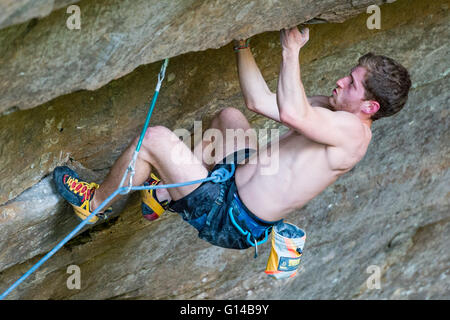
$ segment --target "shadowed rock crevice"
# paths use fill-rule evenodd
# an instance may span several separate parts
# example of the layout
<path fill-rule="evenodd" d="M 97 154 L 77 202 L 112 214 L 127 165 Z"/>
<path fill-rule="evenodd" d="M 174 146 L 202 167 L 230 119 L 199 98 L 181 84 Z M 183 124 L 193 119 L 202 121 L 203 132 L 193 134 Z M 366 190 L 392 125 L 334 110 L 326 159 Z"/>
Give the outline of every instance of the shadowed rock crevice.
<path fill-rule="evenodd" d="M 33 108 L 58 96 L 82 89 L 94 90 L 131 72 L 139 66 L 190 52 L 222 47 L 236 38 L 245 38 L 264 32 L 300 24 L 316 17 L 331 22 L 344 20 L 365 10 L 367 4 L 366 0 L 348 1 L 340 0 L 316 2 L 312 6 L 310 1 L 211 1 L 189 0 L 167 2 L 140 0 L 133 1 L 111 0 L 85 1 L 46 1 L 36 4 L 36 10 L 31 10 L 31 1 L 19 1 L 14 5 L 0 4 L 0 28 L 32 18 L 31 22 L 26 22 L 0 30 L 0 95 L 0 114 L 14 106 L 23 109 Z M 66 20 L 70 17 L 64 6 L 75 2 L 80 8 L 80 30 L 69 30 L 66 26 Z M 337 7 L 341 9 L 338 14 L 323 18 L 317 16 Z M 15 12 L 21 13 L 22 19 L 7 19 Z M 381 0 L 370 2 L 381 4 Z"/>

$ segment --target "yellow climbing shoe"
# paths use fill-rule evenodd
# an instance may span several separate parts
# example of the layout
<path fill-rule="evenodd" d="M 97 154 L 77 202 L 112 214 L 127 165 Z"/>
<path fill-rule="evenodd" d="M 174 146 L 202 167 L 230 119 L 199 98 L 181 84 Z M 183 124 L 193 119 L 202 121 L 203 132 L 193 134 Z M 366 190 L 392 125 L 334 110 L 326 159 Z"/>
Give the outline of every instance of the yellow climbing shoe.
<path fill-rule="evenodd" d="M 158 219 L 166 210 L 168 207 L 169 201 L 167 200 L 161 202 L 157 199 L 156 195 L 156 191 L 157 190 L 153 189 L 140 190 L 141 196 L 141 206 L 143 217 L 150 221 Z M 151 172 L 150 178 L 144 182 L 144 186 L 155 186 L 160 183 L 160 179 Z"/>
<path fill-rule="evenodd" d="M 91 183 L 79 180 L 78 174 L 66 166 L 64 166 L 55 168 L 53 175 L 57 190 L 61 195 L 65 199 L 71 204 L 76 215 L 82 220 L 84 220 L 92 214 L 90 204 L 94 196 L 95 190 L 99 188 L 99 185 L 93 182 Z M 88 224 L 95 224 L 100 218 L 96 215 L 89 220 Z M 102 213 L 97 214 L 102 215 L 112 212 L 112 208 L 108 208 Z"/>

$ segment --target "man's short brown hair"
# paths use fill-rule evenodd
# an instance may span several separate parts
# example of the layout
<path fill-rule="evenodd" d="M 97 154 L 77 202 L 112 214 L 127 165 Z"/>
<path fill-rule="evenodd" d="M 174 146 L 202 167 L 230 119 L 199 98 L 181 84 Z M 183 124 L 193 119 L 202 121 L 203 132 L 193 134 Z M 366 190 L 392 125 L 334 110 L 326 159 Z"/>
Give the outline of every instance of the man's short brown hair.
<path fill-rule="evenodd" d="M 400 111 L 406 103 L 408 97 L 408 93 L 411 86 L 410 76 L 407 69 L 394 60 L 388 57 L 371 53 L 368 53 L 358 59 L 358 64 L 366 69 L 367 73 L 363 83 L 365 90 L 365 100 L 376 100 L 380 105 L 380 109 L 370 118 L 374 121 L 383 117 L 391 116 Z"/>

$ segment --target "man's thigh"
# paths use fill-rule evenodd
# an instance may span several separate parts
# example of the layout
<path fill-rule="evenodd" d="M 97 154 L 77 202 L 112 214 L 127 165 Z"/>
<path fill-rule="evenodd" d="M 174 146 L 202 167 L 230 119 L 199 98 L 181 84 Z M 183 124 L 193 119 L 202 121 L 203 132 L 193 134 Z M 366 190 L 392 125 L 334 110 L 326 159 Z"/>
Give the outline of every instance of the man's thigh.
<path fill-rule="evenodd" d="M 247 148 L 257 150 L 257 135 L 256 130 L 252 129 L 244 114 L 240 110 L 233 108 L 225 108 L 218 113 L 212 120 L 210 128 L 204 132 L 202 141 L 195 146 L 194 151 L 197 158 L 202 160 L 203 165 L 210 170 L 215 164 L 220 163 L 223 159 L 237 151 L 242 150 Z"/>
<path fill-rule="evenodd" d="M 207 177 L 208 171 L 185 144 L 170 130 L 164 127 L 159 126 L 149 128 L 143 143 L 145 147 L 142 156 L 147 158 L 146 160 L 150 162 L 152 166 L 158 173 L 161 179 L 164 184 L 170 184 L 186 182 L 202 179 Z M 167 189 L 173 200 L 177 200 L 187 195 L 200 186 L 200 183 L 192 185 Z"/>

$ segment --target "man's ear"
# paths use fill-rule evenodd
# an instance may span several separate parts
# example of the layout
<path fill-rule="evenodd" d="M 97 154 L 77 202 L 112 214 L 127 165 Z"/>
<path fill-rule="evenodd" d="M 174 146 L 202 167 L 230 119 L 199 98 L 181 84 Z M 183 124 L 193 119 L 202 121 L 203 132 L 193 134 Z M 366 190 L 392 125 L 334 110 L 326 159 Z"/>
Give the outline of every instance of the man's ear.
<path fill-rule="evenodd" d="M 378 102 L 374 100 L 367 100 L 363 102 L 362 111 L 362 112 L 366 114 L 371 115 L 375 114 L 380 108 L 380 106 Z"/>

